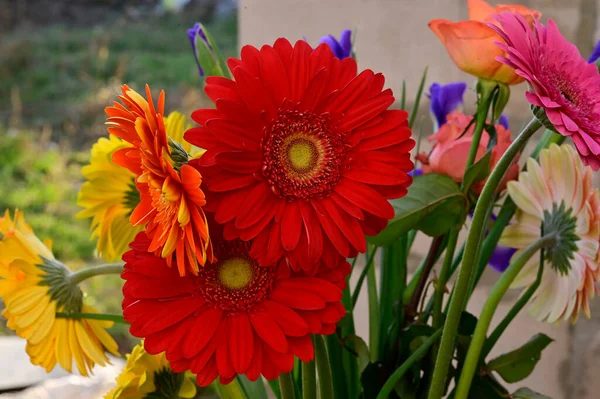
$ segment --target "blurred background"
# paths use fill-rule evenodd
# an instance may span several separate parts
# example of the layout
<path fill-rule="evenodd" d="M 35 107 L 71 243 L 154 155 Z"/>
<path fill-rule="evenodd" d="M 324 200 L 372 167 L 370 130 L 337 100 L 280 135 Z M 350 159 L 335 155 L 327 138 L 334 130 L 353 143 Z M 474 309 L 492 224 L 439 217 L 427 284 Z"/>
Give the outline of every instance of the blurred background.
<path fill-rule="evenodd" d="M 166 112 L 178 110 L 188 115 L 194 109 L 210 105 L 205 97 L 186 32 L 197 21 L 206 24 L 225 56 L 236 56 L 239 44 L 263 45 L 283 36 L 293 41 L 304 37 L 313 45 L 326 34 L 338 36 L 342 29 L 354 29 L 359 68 L 371 68 L 385 74 L 388 85 L 398 94 L 405 80 L 409 99 L 413 97 L 424 69 L 428 67 L 427 86 L 434 82 L 467 81 L 471 87 L 467 95 L 465 113 L 474 112 L 474 80 L 453 65 L 442 46 L 427 27 L 428 21 L 435 18 L 463 20 L 468 18 L 467 0 L 0 0 L 0 210 L 20 208 L 39 236 L 52 238 L 56 256 L 75 268 L 94 262 L 94 242 L 89 241 L 89 221 L 73 218 L 79 210 L 75 204 L 77 192 L 82 182 L 80 168 L 88 161 L 90 147 L 100 136 L 106 136 L 104 108 L 113 102 L 123 82 L 140 91 L 147 82 L 156 96 L 160 89 L 166 90 Z M 600 391 L 591 371 L 600 366 L 600 317 L 587 322 L 582 319 L 576 327 L 535 324 L 525 313 L 500 346 L 501 350 L 513 349 L 536 332 L 543 331 L 557 340 L 551 350 L 544 353 L 543 364 L 523 383 L 557 399 L 580 398 L 597 399 Z M 562 33 L 579 47 L 585 58 L 590 54 L 598 38 L 600 0 L 513 0 L 518 3 L 541 11 L 543 20 L 550 16 L 557 21 Z M 0 339 L 0 392 L 27 387 L 46 378 L 44 371 L 29 365 L 20 340 L 9 338 Z M 47 381 L 41 390 L 15 394 L 11 397 L 93 398 L 102 389 L 78 380 L 60 379 Z M 120 312 L 122 282 L 117 276 L 90 280 L 86 289 L 90 297 L 90 304 L 110 313 Z M 514 132 L 529 118 L 523 85 L 514 88 L 507 112 Z M 125 354 L 133 343 L 124 327 L 118 326 L 113 330 Z M 426 101 L 422 101 L 420 117 L 425 138 L 432 132 Z M 477 312 L 490 287 L 483 284 L 471 310 Z M 111 383 L 119 367 L 116 360 L 115 371 L 98 371 L 98 380 Z M 0 323 L 0 335 L 10 335 L 3 319 Z M 67 386 L 93 390 L 66 393 Z M 428 246 L 427 237 L 422 237 L 419 242 L 424 251 Z M 366 314 L 367 305 L 359 302 L 358 311 Z M 492 271 L 487 280 L 491 285 L 497 277 Z M 600 306 L 594 306 L 592 313 L 600 316 Z M 506 309 L 515 298 L 516 294 L 507 298 Z"/>

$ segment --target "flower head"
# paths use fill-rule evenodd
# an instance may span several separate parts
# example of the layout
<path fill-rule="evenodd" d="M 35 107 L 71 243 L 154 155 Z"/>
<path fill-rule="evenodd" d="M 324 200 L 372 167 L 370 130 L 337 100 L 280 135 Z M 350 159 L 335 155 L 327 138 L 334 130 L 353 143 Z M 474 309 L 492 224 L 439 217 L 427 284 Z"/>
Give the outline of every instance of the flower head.
<path fill-rule="evenodd" d="M 85 209 L 77 214 L 77 218 L 91 218 L 92 239 L 97 238 L 97 250 L 99 255 L 111 262 L 120 259 L 137 233 L 143 230 L 143 226 L 133 226 L 129 221 L 129 217 L 139 202 L 139 194 L 135 185 L 135 175 L 129 170 L 114 163 L 112 159 L 112 154 L 122 148 L 131 148 L 130 144 L 114 136 L 107 138 L 101 138 L 92 146 L 90 163 L 82 168 L 82 174 L 87 180 L 82 186 L 78 195 L 77 204 Z"/>
<path fill-rule="evenodd" d="M 423 173 L 438 173 L 448 175 L 458 183 L 462 182 L 465 171 L 466 163 L 473 138 L 474 127 L 472 116 L 467 116 L 458 110 L 447 116 L 447 122 L 433 135 L 428 140 L 435 143 L 429 155 L 422 153 L 417 156 L 422 163 L 423 167 Z M 510 131 L 505 129 L 501 124 L 495 124 L 497 142 L 492 149 L 491 160 L 491 169 L 495 166 L 511 143 Z M 484 130 L 477 151 L 475 161 L 481 159 L 486 153 L 490 138 L 489 134 Z M 518 173 L 518 164 L 516 163 L 511 166 L 502 183 L 500 189 L 504 188 L 507 181 L 514 179 Z M 484 185 L 485 181 L 480 181 L 473 186 L 475 192 L 480 192 Z"/>
<path fill-rule="evenodd" d="M 492 26 L 506 42 L 497 44 L 499 48 L 507 52 L 507 56 L 499 56 L 499 60 L 512 68 L 529 82 L 529 90 L 526 94 L 528 101 L 533 105 L 536 116 L 550 128 L 565 136 L 571 137 L 585 165 L 589 165 L 595 170 L 600 169 L 600 74 L 595 64 L 589 64 L 580 54 L 576 47 L 562 36 L 553 20 L 549 19 L 547 27 L 536 20 L 532 29 L 520 15 L 505 13 L 496 17 L 502 27 Z"/>
<path fill-rule="evenodd" d="M 414 146 L 405 111 L 387 109 L 395 101 L 390 89 L 383 90 L 384 76 L 366 70 L 357 75 L 357 63 L 353 58 L 337 59 L 326 44 L 314 50 L 304 41 L 298 41 L 294 47 L 285 39 L 278 39 L 273 46 L 265 45 L 259 50 L 251 46 L 242 48 L 241 60 L 230 59 L 229 64 L 236 81 L 208 77 L 205 91 L 216 104 L 216 109 L 202 109 L 194 112 L 191 117 L 202 126 L 188 130 L 184 139 L 208 151 L 197 161 L 205 178 L 207 191 L 211 196 L 207 204 L 216 214 L 217 222 L 226 224 L 225 237 L 253 241 L 251 253 L 262 265 L 271 265 L 287 253 L 294 268 L 311 269 L 322 258 L 337 259 L 337 253 L 347 258 L 366 250 L 365 234 L 375 236 L 395 213 L 387 200 L 404 196 L 412 180 L 407 174 L 413 167 L 409 151 Z"/>
<path fill-rule="evenodd" d="M 454 82 L 444 85 L 434 83 L 429 87 L 430 108 L 430 112 L 434 120 L 434 130 L 438 130 L 440 126 L 446 123 L 447 117 L 449 114 L 458 109 L 463 105 L 463 97 L 467 87 L 466 82 Z"/>
<path fill-rule="evenodd" d="M 185 264 L 193 274 L 198 272 L 198 264 L 203 265 L 213 258 L 205 216 L 202 208 L 206 203 L 204 194 L 200 187 L 202 180 L 200 173 L 193 167 L 188 164 L 189 155 L 181 145 L 168 137 L 163 116 L 164 100 L 164 91 L 160 94 L 157 107 L 153 103 L 149 87 L 145 86 L 148 101 L 125 85 L 122 89 L 123 95 L 119 97 L 123 104 L 115 102 L 114 106 L 106 109 L 108 116 L 107 124 L 109 133 L 126 141 L 133 146 L 118 150 L 113 155 L 114 162 L 125 167 L 136 175 L 136 186 L 140 194 L 140 202 L 131 213 L 130 220 L 135 226 L 146 225 L 145 230 L 151 241 L 149 250 L 165 258 L 170 267 L 176 255 L 179 274 L 184 275 L 186 271 Z"/>
<path fill-rule="evenodd" d="M 331 34 L 323 37 L 320 39 L 319 43 L 326 43 L 330 48 L 333 52 L 337 58 L 342 59 L 353 56 L 352 55 L 353 48 L 351 39 L 352 35 L 352 31 L 348 29 L 342 31 L 339 41 Z"/>
<path fill-rule="evenodd" d="M 468 0 L 469 12 L 469 21 L 453 22 L 441 19 L 432 20 L 429 24 L 430 28 L 445 46 L 448 53 L 458 68 L 477 77 L 501 82 L 510 85 L 519 83 L 524 80 L 510 68 L 497 61 L 496 57 L 505 54 L 494 43 L 501 40 L 500 36 L 492 29 L 485 22 L 494 22 L 493 17 L 503 12 L 512 12 L 522 15 L 527 24 L 532 24 L 535 19 L 539 18 L 540 13 L 519 5 L 498 5 L 494 8 L 482 0 Z"/>
<path fill-rule="evenodd" d="M 562 320 L 576 320 L 580 311 L 590 316 L 589 302 L 597 290 L 596 285 L 600 272 L 598 266 L 600 258 L 600 197 L 598 192 L 592 188 L 592 169 L 584 166 L 571 146 L 553 144 L 550 148 L 541 151 L 539 163 L 530 158 L 527 163 L 527 171 L 520 174 L 519 179 L 508 183 L 508 193 L 518 208 L 514 222 L 504 230 L 500 243 L 519 249 L 515 256 L 519 255 L 521 250 L 531 244 L 543 234 L 557 234 L 556 244 L 545 250 L 544 269 L 541 284 L 532 298 L 531 312 L 537 319 L 553 323 Z M 534 256 L 524 267 L 512 286 L 516 288 L 529 286 L 536 280 L 539 258 Z"/>
<path fill-rule="evenodd" d="M 206 386 L 218 377 L 224 385 L 240 374 L 244 374 L 252 381 L 262 375 L 269 380 L 276 379 L 279 373 L 292 371 L 295 356 L 304 361 L 309 361 L 314 357 L 310 334 L 332 334 L 335 330 L 335 325 L 346 313 L 340 301 L 350 267 L 343 257 L 336 268 L 321 268 L 313 275 L 293 272 L 284 260 L 266 267 L 261 266 L 248 254 L 251 243 L 238 240 L 228 241 L 222 238 L 218 225 L 211 225 L 211 233 L 218 262 L 208 263 L 196 276 L 188 275 L 181 277 L 172 269 L 163 266 L 165 261 L 148 252 L 149 239 L 141 232 L 132 244 L 132 250 L 124 255 L 125 270 L 122 276 L 126 281 L 124 288 L 124 316 L 131 324 L 131 332 L 134 336 L 146 338 L 144 344 L 147 351 L 153 354 L 165 352 L 173 370 L 179 372 L 189 369 L 195 374 L 199 385 Z"/>
<path fill-rule="evenodd" d="M 93 320 L 57 318 L 56 312 L 78 312 L 95 313 L 96 310 L 84 304 L 81 289 L 70 285 L 68 278 L 71 272 L 66 266 L 55 260 L 49 247 L 38 239 L 25 221 L 22 213 L 16 211 L 13 220 L 8 212 L 0 220 L 0 279 L 0 294 L 6 307 L 2 314 L 8 321 L 7 325 L 21 337 L 27 340 L 26 350 L 33 364 L 43 366 L 49 373 L 57 364 L 70 373 L 74 361 L 80 374 L 87 375 L 95 364 L 105 365 L 108 361 L 105 351 L 118 355 L 117 344 L 105 330 L 112 326 L 112 322 Z"/>
<path fill-rule="evenodd" d="M 188 39 L 189 39 L 192 47 L 195 60 L 197 64 L 199 74 L 201 77 L 208 76 L 224 76 L 224 72 L 225 66 L 221 55 L 211 36 L 204 26 L 199 23 L 195 23 L 193 27 L 187 30 Z"/>
<path fill-rule="evenodd" d="M 188 373 L 175 373 L 171 368 L 163 353 L 155 355 L 148 354 L 141 343 L 133 348 L 131 353 L 127 355 L 127 362 L 122 372 L 117 378 L 117 386 L 106 395 L 104 399 L 142 399 L 154 397 L 167 398 L 194 398 L 196 394 L 196 387 L 193 381 L 193 377 Z"/>

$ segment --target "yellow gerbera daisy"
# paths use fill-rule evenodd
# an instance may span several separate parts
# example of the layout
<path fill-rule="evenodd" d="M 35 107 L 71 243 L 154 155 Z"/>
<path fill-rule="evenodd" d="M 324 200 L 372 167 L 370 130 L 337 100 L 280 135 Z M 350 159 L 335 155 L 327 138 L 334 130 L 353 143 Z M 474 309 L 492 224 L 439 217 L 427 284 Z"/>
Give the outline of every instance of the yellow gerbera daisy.
<path fill-rule="evenodd" d="M 599 264 L 600 258 L 600 197 L 598 192 L 592 188 L 592 169 L 582 164 L 580 158 L 572 147 L 553 144 L 550 148 L 542 151 L 540 155 L 540 163 L 530 158 L 527 163 L 527 171 L 520 174 L 519 179 L 508 183 L 508 192 L 518 208 L 513 224 L 506 228 L 501 239 L 501 244 L 522 250 L 535 241 L 543 234 L 556 233 L 557 244 L 545 250 L 545 262 L 541 283 L 531 300 L 530 312 L 539 320 L 553 322 L 570 319 L 574 322 L 581 310 L 590 317 L 589 301 L 597 292 L 596 282 L 600 274 Z M 531 286 L 536 279 L 540 259 L 533 257 L 524 267 L 513 283 L 514 288 Z M 521 255 L 519 250 L 514 257 Z"/>
<path fill-rule="evenodd" d="M 175 373 L 171 368 L 164 354 L 152 355 L 146 352 L 142 343 L 133 348 L 131 354 L 127 355 L 127 362 L 122 372 L 117 378 L 117 386 L 105 396 L 105 399 L 141 399 L 151 397 L 161 397 L 168 398 L 172 397 L 189 398 L 195 397 L 196 393 L 196 386 L 193 381 L 194 377 L 191 373 Z"/>
<path fill-rule="evenodd" d="M 78 196 L 77 204 L 85 209 L 78 213 L 77 218 L 92 218 L 91 228 L 92 232 L 92 239 L 97 238 L 97 250 L 99 255 L 111 262 L 120 259 L 123 253 L 127 251 L 129 243 L 133 240 L 136 234 L 143 230 L 143 226 L 133 226 L 129 221 L 129 216 L 139 201 L 139 195 L 135 185 L 135 175 L 130 171 L 113 163 L 112 154 L 121 148 L 130 147 L 128 143 L 111 135 L 109 138 L 101 138 L 92 146 L 90 164 L 82 167 L 82 173 L 87 180 L 82 186 Z"/>
<path fill-rule="evenodd" d="M 8 321 L 7 326 L 16 331 L 17 335 L 27 340 L 26 350 L 33 364 L 43 366 L 48 372 L 58 364 L 68 372 L 72 371 L 73 359 L 80 374 L 86 376 L 95 364 L 105 365 L 108 361 L 105 351 L 118 355 L 118 345 L 104 329 L 111 327 L 113 323 L 108 321 L 56 318 L 56 312 L 73 312 L 96 313 L 96 310 L 83 304 L 83 294 L 79 288 L 70 284 L 69 279 L 71 272 L 66 266 L 54 259 L 49 243 L 45 244 L 38 239 L 25 221 L 22 212 L 16 211 L 12 220 L 8 211 L 0 221 L 0 297 L 4 300 L 5 308 L 3 315 Z"/>

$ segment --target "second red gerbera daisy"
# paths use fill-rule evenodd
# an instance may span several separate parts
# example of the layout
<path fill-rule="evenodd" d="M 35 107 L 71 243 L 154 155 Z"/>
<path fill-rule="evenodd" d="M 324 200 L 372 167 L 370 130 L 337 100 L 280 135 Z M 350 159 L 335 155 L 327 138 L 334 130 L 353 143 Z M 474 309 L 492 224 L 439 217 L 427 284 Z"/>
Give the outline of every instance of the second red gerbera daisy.
<path fill-rule="evenodd" d="M 207 184 L 208 205 L 219 223 L 225 223 L 225 237 L 253 241 L 251 253 L 263 265 L 270 265 L 286 253 L 296 269 L 312 269 L 320 258 L 332 252 L 349 258 L 366 249 L 365 235 L 375 235 L 384 228 L 395 212 L 387 200 L 404 196 L 412 180 L 407 174 L 413 167 L 409 152 L 414 146 L 405 111 L 387 109 L 395 101 L 390 89 L 383 90 L 384 76 L 367 69 L 357 75 L 357 64 L 353 58 L 338 60 L 325 43 L 314 50 L 305 41 L 298 41 L 294 47 L 285 39 L 278 39 L 273 46 L 265 45 L 259 50 L 251 46 L 242 48 L 241 59 L 230 59 L 228 64 L 236 81 L 218 77 L 207 77 L 206 94 L 216 103 L 216 109 L 196 110 L 191 117 L 202 126 L 191 129 L 185 135 L 186 140 L 207 150 L 198 163 Z"/>
<path fill-rule="evenodd" d="M 314 353 L 310 334 L 333 334 L 335 325 L 346 313 L 340 301 L 350 266 L 343 258 L 336 268 L 323 268 L 313 276 L 293 272 L 283 259 L 276 265 L 261 268 L 248 254 L 250 244 L 240 240 L 224 241 L 218 227 L 211 225 L 211 234 L 216 255 L 219 260 L 200 269 L 198 275 L 179 277 L 174 269 L 165 267 L 165 261 L 148 251 L 150 240 L 141 232 L 131 245 L 132 250 L 124 255 L 125 270 L 122 276 L 125 280 L 123 305 L 125 319 L 131 323 L 131 334 L 145 339 L 145 349 L 152 354 L 165 353 L 174 371 L 179 372 L 189 369 L 196 374 L 199 385 L 206 386 L 219 376 L 222 383 L 227 384 L 238 374 L 244 374 L 251 380 L 255 380 L 261 375 L 270 380 L 277 378 L 279 373 L 292 371 L 295 356 L 304 361 L 312 361 Z"/>

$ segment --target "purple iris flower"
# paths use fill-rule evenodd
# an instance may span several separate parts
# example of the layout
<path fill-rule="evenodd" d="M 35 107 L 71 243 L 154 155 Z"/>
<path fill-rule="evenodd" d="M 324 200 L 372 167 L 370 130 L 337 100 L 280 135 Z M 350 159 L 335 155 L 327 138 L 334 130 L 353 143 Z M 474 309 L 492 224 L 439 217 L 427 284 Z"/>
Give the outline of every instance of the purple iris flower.
<path fill-rule="evenodd" d="M 501 273 L 505 271 L 508 267 L 510 265 L 510 261 L 517 249 L 503 246 L 499 244 L 494 250 L 491 256 L 489 261 L 489 265 L 496 271 Z"/>
<path fill-rule="evenodd" d="M 197 46 L 196 42 L 199 38 L 205 42 L 208 47 L 213 49 L 208 40 L 201 24 L 197 22 L 193 27 L 187 30 L 187 34 L 193 49 L 195 59 L 198 67 L 199 75 L 204 78 L 204 72 L 198 58 Z"/>
<path fill-rule="evenodd" d="M 591 55 L 588 60 L 588 63 L 593 63 L 597 61 L 600 57 L 600 41 L 598 41 Z"/>
<path fill-rule="evenodd" d="M 498 121 L 500 125 L 501 125 L 507 130 L 509 130 L 509 122 L 507 117 L 505 116 L 507 115 L 502 114 L 499 119 Z"/>
<path fill-rule="evenodd" d="M 430 86 L 428 96 L 431 100 L 430 111 L 434 119 L 434 131 L 436 131 L 447 121 L 446 116 L 458 108 L 463 105 L 463 97 L 467 87 L 466 82 L 454 82 L 444 85 L 435 82 Z"/>
<path fill-rule="evenodd" d="M 342 59 L 352 56 L 352 45 L 351 38 L 352 34 L 351 30 L 347 29 L 342 32 L 339 41 L 332 35 L 325 36 L 321 38 L 319 43 L 326 43 L 330 48 L 334 54 L 337 58 Z"/>
<path fill-rule="evenodd" d="M 408 175 L 413 177 L 417 177 L 423 174 L 422 168 L 417 168 L 413 170 L 409 172 L 408 171 Z"/>

